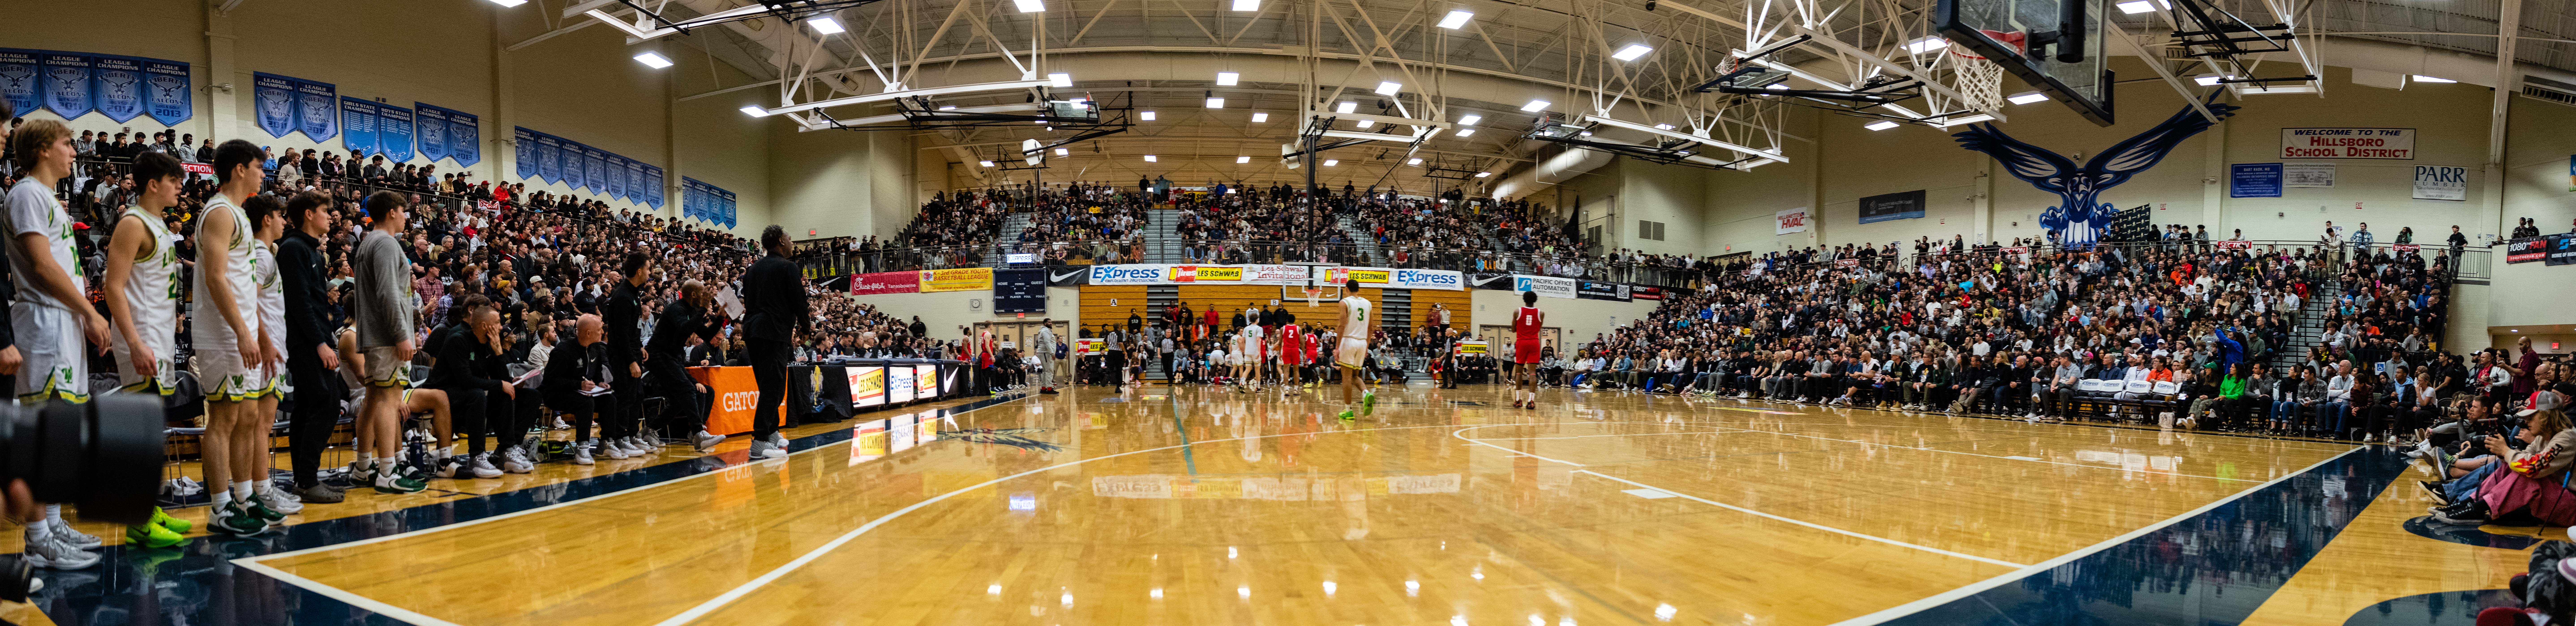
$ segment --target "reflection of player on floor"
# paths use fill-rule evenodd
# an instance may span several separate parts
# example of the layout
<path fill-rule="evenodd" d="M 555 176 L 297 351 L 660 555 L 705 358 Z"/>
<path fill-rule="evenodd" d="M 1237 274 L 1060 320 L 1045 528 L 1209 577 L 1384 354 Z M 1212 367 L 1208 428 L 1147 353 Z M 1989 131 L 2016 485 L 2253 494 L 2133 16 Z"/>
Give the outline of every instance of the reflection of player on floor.
<path fill-rule="evenodd" d="M 1535 409 L 1536 371 L 1540 356 L 1539 335 L 1543 326 L 1544 312 L 1535 306 L 1537 297 L 1534 291 L 1525 291 L 1521 294 L 1524 305 L 1515 311 L 1512 318 L 1513 340 L 1513 356 L 1515 364 L 1515 381 L 1513 387 L 1513 407 L 1518 408 Z"/>
<path fill-rule="evenodd" d="M 1361 405 L 1359 414 L 1374 414 L 1375 393 L 1364 390 L 1361 379 L 1364 375 L 1371 335 L 1368 331 L 1370 302 L 1355 293 L 1341 300 L 1340 340 L 1335 355 L 1336 365 L 1345 369 L 1342 386 L 1344 403 L 1356 401 Z M 1338 414 L 1341 419 L 1352 419 L 1356 416 L 1350 409 Z"/>

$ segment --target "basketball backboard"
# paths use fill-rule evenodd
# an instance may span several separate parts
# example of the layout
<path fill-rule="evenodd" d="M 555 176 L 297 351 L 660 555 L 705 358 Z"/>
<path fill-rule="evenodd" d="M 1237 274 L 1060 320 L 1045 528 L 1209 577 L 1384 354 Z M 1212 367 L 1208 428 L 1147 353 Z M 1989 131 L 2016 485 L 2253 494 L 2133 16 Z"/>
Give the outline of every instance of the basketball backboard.
<path fill-rule="evenodd" d="M 1966 46 L 2063 103 L 2099 126 L 2113 124 L 2112 73 L 2104 56 L 2103 26 L 2105 0 L 1938 0 L 1934 25 L 1956 45 Z"/>

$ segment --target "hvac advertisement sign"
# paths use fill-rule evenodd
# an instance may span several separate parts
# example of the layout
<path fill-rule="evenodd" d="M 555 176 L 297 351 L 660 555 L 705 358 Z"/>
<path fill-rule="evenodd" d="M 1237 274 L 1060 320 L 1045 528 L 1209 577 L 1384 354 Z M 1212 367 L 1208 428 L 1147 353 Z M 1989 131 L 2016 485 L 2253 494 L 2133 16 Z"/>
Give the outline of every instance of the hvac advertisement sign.
<path fill-rule="evenodd" d="M 1095 266 L 1089 272 L 1089 284 L 1102 285 L 1154 285 L 1169 284 L 1169 271 L 1171 266 L 1144 264 L 1113 265 Z"/>
<path fill-rule="evenodd" d="M 1460 272 L 1441 270 L 1398 269 L 1391 274 L 1386 286 L 1390 288 L 1451 290 L 1464 290 L 1464 277 Z"/>
<path fill-rule="evenodd" d="M 2281 159 L 2414 159 L 2415 128 L 2282 128 Z"/>
<path fill-rule="evenodd" d="M 1775 234 L 1785 234 L 1809 231 L 1811 228 L 1807 209 L 1803 207 L 1778 211 L 1775 214 Z"/>
<path fill-rule="evenodd" d="M 1513 290 L 1535 292 L 1538 296 L 1569 299 L 1576 298 L 1577 288 L 1576 281 L 1564 278 L 1526 275 L 1512 275 Z"/>

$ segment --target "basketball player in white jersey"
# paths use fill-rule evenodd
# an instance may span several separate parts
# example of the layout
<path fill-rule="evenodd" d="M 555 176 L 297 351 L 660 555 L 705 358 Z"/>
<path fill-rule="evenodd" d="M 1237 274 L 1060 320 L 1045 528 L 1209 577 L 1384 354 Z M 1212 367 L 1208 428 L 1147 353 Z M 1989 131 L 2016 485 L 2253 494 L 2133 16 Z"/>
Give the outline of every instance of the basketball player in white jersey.
<path fill-rule="evenodd" d="M 268 453 L 265 435 L 273 432 L 277 407 L 284 393 L 286 376 L 284 361 L 278 347 L 284 345 L 284 285 L 276 262 L 274 241 L 283 236 L 286 206 L 278 195 L 261 195 L 244 207 L 253 224 L 252 264 L 246 269 L 255 290 L 254 307 L 264 353 L 271 357 L 250 367 L 252 383 L 258 388 L 256 399 L 244 404 L 243 429 L 260 434 L 257 453 L 248 457 L 254 495 L 262 505 L 281 515 L 298 514 L 304 507 L 293 492 L 275 488 L 275 481 L 268 480 L 274 456 Z"/>
<path fill-rule="evenodd" d="M 1362 380 L 1370 343 L 1371 303 L 1355 292 L 1341 299 L 1340 339 L 1335 354 L 1335 364 L 1343 369 L 1342 396 L 1345 403 L 1353 402 L 1355 398 L 1360 405 L 1359 415 L 1372 415 L 1376 399 L 1373 391 L 1365 390 Z M 1337 416 L 1345 420 L 1356 419 L 1352 410 L 1344 410 Z"/>
<path fill-rule="evenodd" d="M 252 367 L 267 361 L 268 346 L 262 344 L 257 311 L 257 289 L 253 279 L 254 225 L 244 205 L 256 198 L 262 179 L 263 150 L 238 138 L 219 145 L 216 157 L 219 192 L 208 199 L 199 218 L 196 267 L 192 282 L 193 311 L 199 313 L 190 329 L 202 386 L 208 402 L 204 449 L 216 451 L 205 455 L 206 486 L 214 492 L 209 530 L 234 535 L 256 535 L 284 516 L 254 499 L 254 482 L 268 482 L 266 476 L 249 473 L 256 463 L 250 457 L 267 455 L 267 431 L 248 424 L 266 385 L 253 379 Z"/>
<path fill-rule="evenodd" d="M 1513 357 L 1515 365 L 1515 381 L 1513 387 L 1513 404 L 1514 408 L 1535 409 L 1536 379 L 1535 372 L 1541 351 L 1539 336 L 1544 323 L 1544 312 L 1535 306 L 1537 297 L 1534 291 L 1524 291 L 1521 298 L 1525 304 L 1513 313 L 1512 321 L 1513 339 Z"/>
<path fill-rule="evenodd" d="M 84 276 L 73 240 L 74 222 L 54 197 L 54 189 L 71 171 L 74 158 L 69 127 L 56 120 L 27 120 L 11 134 L 7 152 L 24 175 L 6 195 L 7 258 L 17 299 L 9 314 L 23 362 L 16 374 L 16 396 L 21 403 L 37 404 L 56 399 L 77 403 L 88 402 L 86 340 L 103 347 L 109 343 L 107 322 L 86 301 Z M 44 519 L 26 526 L 27 562 L 36 568 L 77 569 L 97 564 L 99 557 L 84 550 L 101 544 L 98 538 L 74 531 L 62 520 L 59 505 L 46 505 Z"/>
<path fill-rule="evenodd" d="M 123 392 L 169 397 L 175 392 L 176 371 L 173 364 L 180 266 L 161 215 L 176 203 L 186 174 L 179 161 L 165 154 L 147 152 L 137 155 L 132 172 L 142 189 L 135 206 L 126 207 L 115 225 L 108 246 L 102 291 L 113 323 L 111 345 Z M 161 521 L 165 515 L 156 511 L 153 521 L 127 527 L 127 543 L 157 548 L 179 544 L 189 523 L 178 520 Z"/>
<path fill-rule="evenodd" d="M 1245 327 L 1242 332 L 1245 339 L 1242 354 L 1245 367 L 1243 381 L 1248 388 L 1257 388 L 1265 382 L 1263 371 L 1266 357 L 1272 350 L 1266 350 L 1265 328 L 1256 323 Z"/>

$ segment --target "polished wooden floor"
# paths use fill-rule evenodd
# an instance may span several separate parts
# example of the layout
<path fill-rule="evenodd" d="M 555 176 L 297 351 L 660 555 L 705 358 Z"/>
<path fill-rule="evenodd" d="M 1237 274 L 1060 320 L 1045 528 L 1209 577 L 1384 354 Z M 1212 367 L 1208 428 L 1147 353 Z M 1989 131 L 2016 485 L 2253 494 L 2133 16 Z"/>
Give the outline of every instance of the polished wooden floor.
<path fill-rule="evenodd" d="M 288 581 L 408 622 L 475 624 L 1567 624 L 1660 623 L 1827 624 L 1858 618 L 2041 563 L 2198 509 L 2347 452 L 2338 444 L 1673 397 L 1548 390 L 1541 410 L 1509 410 L 1499 388 L 1388 388 L 1375 416 L 1343 422 L 1333 389 L 1290 395 L 1156 387 L 1119 394 L 1084 388 L 950 416 L 933 440 L 905 424 L 792 456 L 480 522 L 242 560 Z M 2318 583 L 2302 574 L 2266 605 L 2260 623 L 2334 623 L 2411 585 L 2467 584 L 2465 580 L 2378 587 L 2366 570 Z"/>

